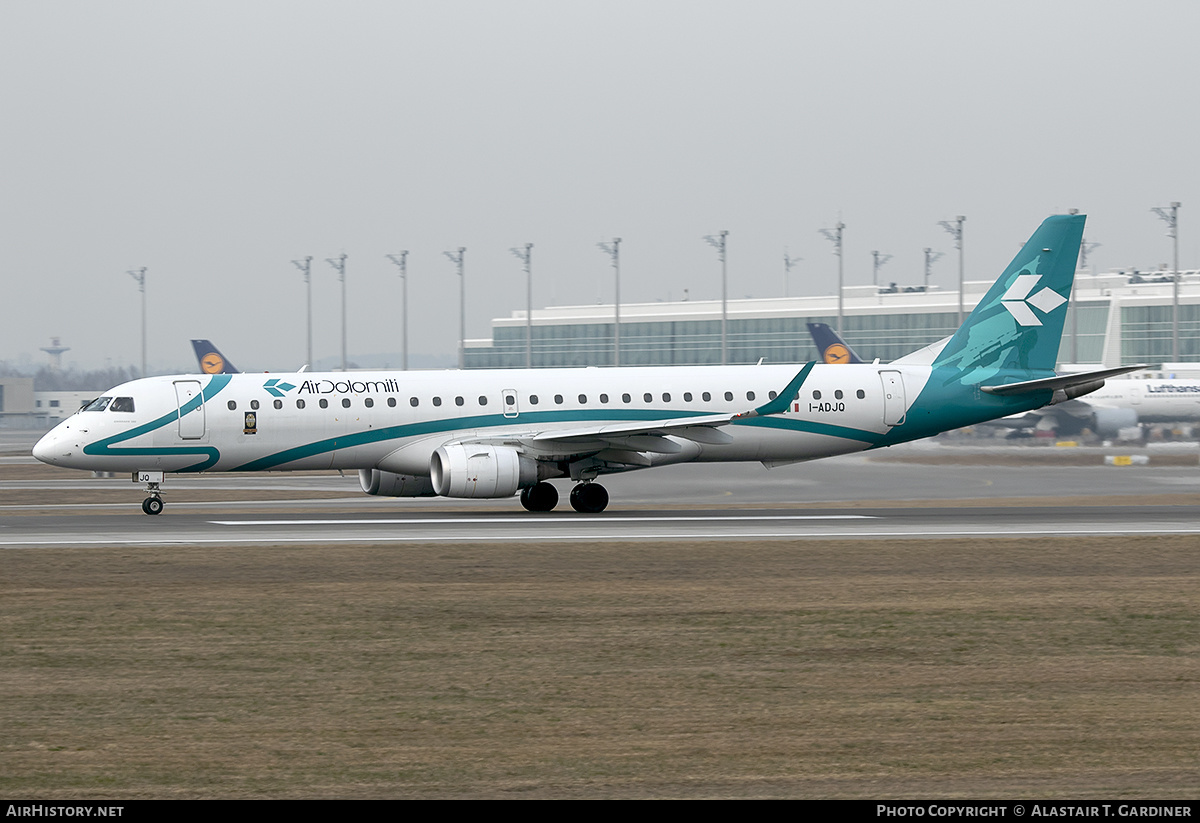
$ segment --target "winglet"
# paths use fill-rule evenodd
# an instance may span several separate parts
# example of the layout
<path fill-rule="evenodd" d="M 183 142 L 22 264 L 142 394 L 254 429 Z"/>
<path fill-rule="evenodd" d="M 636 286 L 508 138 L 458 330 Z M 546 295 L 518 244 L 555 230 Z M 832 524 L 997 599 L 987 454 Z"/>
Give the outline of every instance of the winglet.
<path fill-rule="evenodd" d="M 744 417 L 769 415 L 782 413 L 788 410 L 792 401 L 816 364 L 814 360 L 806 364 L 780 393 L 772 400 L 740 416 Z"/>

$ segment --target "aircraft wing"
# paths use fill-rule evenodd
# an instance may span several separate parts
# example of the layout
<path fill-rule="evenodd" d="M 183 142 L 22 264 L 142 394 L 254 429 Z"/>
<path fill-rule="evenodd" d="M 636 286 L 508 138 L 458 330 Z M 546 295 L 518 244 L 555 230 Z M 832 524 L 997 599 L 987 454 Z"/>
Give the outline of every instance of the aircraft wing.
<path fill-rule="evenodd" d="M 583 455 L 609 450 L 621 456 L 618 461 L 636 465 L 650 465 L 643 453 L 674 454 L 684 450 L 678 442 L 668 439 L 669 435 L 704 444 L 719 445 L 732 442 L 732 436 L 718 429 L 740 419 L 785 412 L 816 363 L 810 362 L 804 366 L 782 391 L 765 404 L 740 413 L 704 415 L 676 418 L 616 423 L 602 423 L 592 426 L 504 433 L 482 438 L 470 438 L 462 442 L 492 442 L 519 443 L 535 455 Z"/>

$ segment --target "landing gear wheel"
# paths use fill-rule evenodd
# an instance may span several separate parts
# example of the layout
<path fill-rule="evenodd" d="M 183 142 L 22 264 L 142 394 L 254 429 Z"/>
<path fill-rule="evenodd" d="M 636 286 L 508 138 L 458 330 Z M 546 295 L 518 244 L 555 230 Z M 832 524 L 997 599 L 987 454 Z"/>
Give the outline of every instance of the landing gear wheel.
<path fill-rule="evenodd" d="M 158 515 L 163 511 L 164 503 L 160 497 L 151 496 L 144 499 L 142 503 L 142 509 L 145 514 L 150 515 Z"/>
<path fill-rule="evenodd" d="M 604 487 L 596 483 L 580 483 L 571 490 L 569 499 L 572 507 L 575 511 L 582 513 L 599 513 L 605 510 L 609 501 L 609 495 Z"/>
<path fill-rule="evenodd" d="M 545 482 L 540 482 L 535 485 L 522 490 L 520 496 L 521 504 L 528 512 L 547 512 L 553 510 L 558 503 L 559 495 L 554 486 Z"/>

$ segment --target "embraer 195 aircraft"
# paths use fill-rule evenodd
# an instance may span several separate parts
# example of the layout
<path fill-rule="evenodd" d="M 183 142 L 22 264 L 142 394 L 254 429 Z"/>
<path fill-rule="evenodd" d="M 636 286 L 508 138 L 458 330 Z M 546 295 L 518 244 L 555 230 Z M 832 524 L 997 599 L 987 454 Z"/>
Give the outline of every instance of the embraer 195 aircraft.
<path fill-rule="evenodd" d="M 111 389 L 45 435 L 34 447 L 34 456 L 48 464 L 89 470 L 133 472 L 135 483 L 146 483 L 145 514 L 159 514 L 163 507 L 160 485 L 169 473 L 358 469 L 364 493 L 398 497 L 502 498 L 518 494 L 529 511 L 550 511 L 559 502 L 554 477 L 575 482 L 569 501 L 576 512 L 595 513 L 606 509 L 609 494 L 596 480 L 600 475 L 688 462 L 760 461 L 768 467 L 893 445 L 1076 397 L 1101 387 L 1105 378 L 1131 368 L 1058 376 L 1053 372 L 1084 224 L 1083 215 L 1048 217 L 932 362 L 846 365 L 779 365 L 396 372 L 181 375 L 139 379 Z"/>

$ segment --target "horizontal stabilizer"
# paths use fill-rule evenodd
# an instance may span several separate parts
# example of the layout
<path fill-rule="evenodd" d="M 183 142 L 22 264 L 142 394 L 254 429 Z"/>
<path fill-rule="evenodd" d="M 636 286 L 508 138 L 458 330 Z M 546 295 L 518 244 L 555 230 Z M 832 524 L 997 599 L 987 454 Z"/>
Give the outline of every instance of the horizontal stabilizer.
<path fill-rule="evenodd" d="M 981 390 L 986 393 L 1002 396 L 1016 395 L 1044 391 L 1063 391 L 1096 383 L 1103 385 L 1103 381 L 1107 378 L 1146 368 L 1144 364 L 1096 371 L 1059 376 L 996 386 L 980 386 Z"/>

